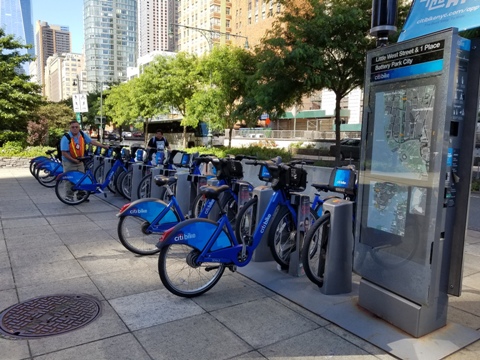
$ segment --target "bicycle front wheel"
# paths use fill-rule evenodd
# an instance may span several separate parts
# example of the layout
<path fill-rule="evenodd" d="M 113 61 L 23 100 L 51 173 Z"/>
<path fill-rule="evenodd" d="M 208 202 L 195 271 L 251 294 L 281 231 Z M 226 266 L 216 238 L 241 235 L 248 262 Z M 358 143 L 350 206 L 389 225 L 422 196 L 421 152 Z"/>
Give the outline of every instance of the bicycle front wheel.
<path fill-rule="evenodd" d="M 320 287 L 323 286 L 327 249 L 329 241 L 330 219 L 330 213 L 327 213 L 318 219 L 307 233 L 305 237 L 302 252 L 302 262 L 305 273 L 308 279 Z"/>
<path fill-rule="evenodd" d="M 152 176 L 151 174 L 150 174 L 144 176 L 140 182 L 140 183 L 137 190 L 137 195 L 138 199 L 149 198 L 151 197 Z"/>
<path fill-rule="evenodd" d="M 90 191 L 76 190 L 72 190 L 72 188 L 75 184 L 65 179 L 60 179 L 62 180 L 57 181 L 55 185 L 55 192 L 58 199 L 62 202 L 68 205 L 77 205 L 87 200 L 90 195 Z"/>
<path fill-rule="evenodd" d="M 133 170 L 131 169 L 127 171 L 127 172 L 123 178 L 121 184 L 121 192 L 123 195 L 127 200 L 131 200 L 132 182 L 132 178 Z"/>
<path fill-rule="evenodd" d="M 40 168 L 36 168 L 36 176 L 35 176 L 38 182 L 42 185 L 46 187 L 51 188 L 55 187 L 56 183 L 57 182 L 55 182 L 57 174 L 53 173 L 50 171 Z"/>
<path fill-rule="evenodd" d="M 207 200 L 205 196 L 202 194 L 198 194 L 192 203 L 190 210 L 191 212 L 191 216 L 195 218 L 197 218 L 200 214 Z"/>
<path fill-rule="evenodd" d="M 150 224 L 146 220 L 136 216 L 121 216 L 117 228 L 118 235 L 121 242 L 129 251 L 141 255 L 151 255 L 159 252 L 161 250 L 156 247 L 156 245 L 162 233 L 152 233 L 147 231 L 147 229 Z"/>
<path fill-rule="evenodd" d="M 276 262 L 280 265 L 282 269 L 288 269 L 291 253 L 296 250 L 297 219 L 293 219 L 292 214 L 286 206 L 282 206 L 279 210 L 272 223 L 269 233 L 269 245 L 271 249 L 272 255 Z M 304 228 L 309 229 L 309 225 L 313 223 L 317 217 L 315 213 L 310 208 L 309 216 L 307 220 L 310 223 Z"/>
<path fill-rule="evenodd" d="M 159 258 L 158 267 L 160 278 L 164 286 L 172 293 L 178 296 L 190 298 L 201 295 L 215 286 L 223 274 L 226 265 L 219 263 L 197 263 L 196 260 L 200 252 L 196 249 L 185 244 L 169 244 L 162 248 Z"/>
<path fill-rule="evenodd" d="M 255 197 L 249 200 L 241 209 L 238 214 L 235 225 L 235 235 L 238 242 L 243 243 L 244 239 L 248 242 L 252 242 L 254 232 L 256 228 L 256 218 L 257 214 L 258 198 Z"/>

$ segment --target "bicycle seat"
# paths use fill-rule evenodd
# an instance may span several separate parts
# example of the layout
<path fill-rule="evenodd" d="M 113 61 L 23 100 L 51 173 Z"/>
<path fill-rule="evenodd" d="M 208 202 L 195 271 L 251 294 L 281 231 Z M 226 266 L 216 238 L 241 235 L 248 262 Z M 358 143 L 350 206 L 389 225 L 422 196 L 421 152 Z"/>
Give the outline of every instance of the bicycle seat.
<path fill-rule="evenodd" d="M 168 177 L 168 176 L 161 175 L 158 175 L 154 176 L 154 181 L 157 186 L 171 185 L 175 183 L 176 183 L 177 180 L 178 179 L 173 176 Z"/>
<path fill-rule="evenodd" d="M 211 199 L 218 200 L 219 195 L 223 192 L 229 189 L 230 189 L 229 185 L 214 186 L 210 185 L 200 186 L 200 193 L 204 195 L 207 199 Z"/>
<path fill-rule="evenodd" d="M 51 155 L 57 151 L 55 150 L 47 150 L 46 153 L 47 155 Z"/>

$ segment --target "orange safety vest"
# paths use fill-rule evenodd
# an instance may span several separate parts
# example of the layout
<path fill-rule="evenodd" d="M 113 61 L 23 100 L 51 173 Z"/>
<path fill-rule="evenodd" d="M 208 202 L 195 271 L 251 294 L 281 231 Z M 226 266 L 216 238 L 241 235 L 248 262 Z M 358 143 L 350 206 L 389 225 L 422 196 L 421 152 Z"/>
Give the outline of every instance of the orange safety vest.
<path fill-rule="evenodd" d="M 85 142 L 84 138 L 80 133 L 79 136 L 79 142 L 80 143 L 76 144 L 74 138 L 72 137 L 71 136 L 69 148 L 70 155 L 74 158 L 82 157 L 84 156 L 85 148 Z"/>

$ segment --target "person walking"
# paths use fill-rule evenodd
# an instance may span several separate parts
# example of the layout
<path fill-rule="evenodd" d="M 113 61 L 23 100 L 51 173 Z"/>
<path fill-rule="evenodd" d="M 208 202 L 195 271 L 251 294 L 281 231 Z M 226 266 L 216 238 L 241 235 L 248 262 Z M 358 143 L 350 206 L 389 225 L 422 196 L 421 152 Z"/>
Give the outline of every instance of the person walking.
<path fill-rule="evenodd" d="M 163 136 L 163 132 L 159 129 L 158 131 L 157 129 L 155 136 L 150 139 L 147 145 L 148 153 L 148 158 L 151 162 L 152 158 L 152 155 L 159 151 L 163 153 L 165 149 L 170 150 L 170 146 L 167 139 Z"/>
<path fill-rule="evenodd" d="M 86 145 L 90 144 L 108 149 L 110 145 L 105 145 L 95 140 L 91 139 L 89 135 L 80 130 L 80 125 L 76 120 L 70 121 L 69 131 L 60 139 L 60 147 L 62 158 L 63 172 L 75 171 L 85 172 L 85 167 L 83 162 L 77 159 L 83 157 L 85 154 Z M 68 197 L 73 198 L 73 192 L 70 187 L 66 192 Z"/>

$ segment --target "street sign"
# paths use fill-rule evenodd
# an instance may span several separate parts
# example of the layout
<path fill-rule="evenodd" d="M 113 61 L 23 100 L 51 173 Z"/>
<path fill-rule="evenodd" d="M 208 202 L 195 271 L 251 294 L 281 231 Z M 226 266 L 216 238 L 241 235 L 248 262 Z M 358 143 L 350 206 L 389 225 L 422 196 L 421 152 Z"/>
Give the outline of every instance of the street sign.
<path fill-rule="evenodd" d="M 72 97 L 74 112 L 80 113 L 83 112 L 88 112 L 87 94 L 73 94 Z"/>
<path fill-rule="evenodd" d="M 106 118 L 105 116 L 101 117 L 102 116 L 95 116 L 95 124 L 98 125 L 105 124 Z"/>

